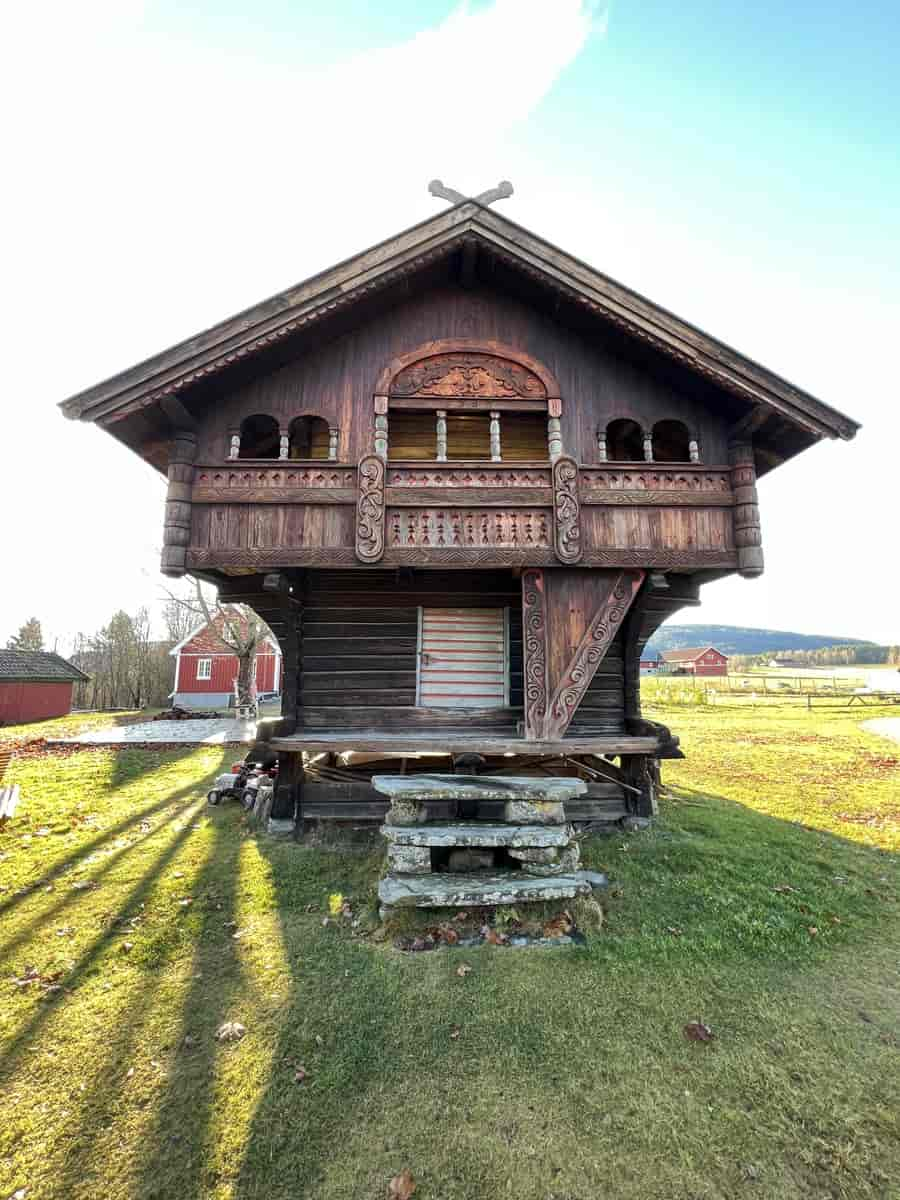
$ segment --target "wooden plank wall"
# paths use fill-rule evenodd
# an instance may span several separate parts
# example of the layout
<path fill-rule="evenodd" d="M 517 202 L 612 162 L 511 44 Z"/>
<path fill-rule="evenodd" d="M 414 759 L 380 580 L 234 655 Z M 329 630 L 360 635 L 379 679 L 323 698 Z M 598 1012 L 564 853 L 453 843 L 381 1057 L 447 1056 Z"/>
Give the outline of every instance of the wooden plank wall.
<path fill-rule="evenodd" d="M 301 649 L 300 720 L 305 728 L 402 728 L 412 722 L 422 725 L 514 726 L 522 706 L 522 637 L 520 581 L 507 571 L 309 571 L 305 577 Z M 447 713 L 439 709 L 415 709 L 418 606 L 487 608 L 510 607 L 510 707 Z"/>
<path fill-rule="evenodd" d="M 546 314 L 511 296 L 480 286 L 468 289 L 445 284 L 384 312 L 355 330 L 240 389 L 224 393 L 207 411 L 198 434 L 198 462 L 223 462 L 227 451 L 229 433 L 249 414 L 266 413 L 276 417 L 283 426 L 302 413 L 317 415 L 341 430 L 340 460 L 353 463 L 372 448 L 373 396 L 378 375 L 389 361 L 438 337 L 492 339 L 522 350 L 542 361 L 559 379 L 562 398 L 562 432 L 565 449 L 582 463 L 597 463 L 596 429 L 598 422 L 627 414 L 649 424 L 664 418 L 682 419 L 699 434 L 704 462 L 718 465 L 727 461 L 727 420 L 616 352 L 614 337 L 606 345 L 549 321 Z"/>

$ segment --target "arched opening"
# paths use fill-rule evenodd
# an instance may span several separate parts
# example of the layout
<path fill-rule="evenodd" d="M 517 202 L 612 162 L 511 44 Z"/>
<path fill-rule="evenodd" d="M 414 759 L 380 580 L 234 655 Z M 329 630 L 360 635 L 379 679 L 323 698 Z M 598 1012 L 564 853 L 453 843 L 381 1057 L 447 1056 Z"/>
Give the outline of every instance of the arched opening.
<path fill-rule="evenodd" d="M 654 425 L 652 433 L 653 458 L 655 462 L 666 463 L 683 463 L 691 461 L 690 443 L 691 439 L 687 426 L 679 420 L 666 419 L 659 421 Z"/>
<path fill-rule="evenodd" d="M 294 418 L 289 427 L 289 459 L 327 460 L 329 456 L 329 426 L 323 418 L 315 416 L 305 415 Z"/>
<path fill-rule="evenodd" d="M 606 432 L 607 456 L 609 461 L 628 462 L 644 461 L 643 436 L 641 428 L 636 421 L 625 418 L 620 418 L 612 421 L 608 424 Z"/>
<path fill-rule="evenodd" d="M 258 414 L 245 418 L 241 425 L 239 459 L 278 459 L 280 447 L 279 426 L 277 420 L 269 415 Z"/>

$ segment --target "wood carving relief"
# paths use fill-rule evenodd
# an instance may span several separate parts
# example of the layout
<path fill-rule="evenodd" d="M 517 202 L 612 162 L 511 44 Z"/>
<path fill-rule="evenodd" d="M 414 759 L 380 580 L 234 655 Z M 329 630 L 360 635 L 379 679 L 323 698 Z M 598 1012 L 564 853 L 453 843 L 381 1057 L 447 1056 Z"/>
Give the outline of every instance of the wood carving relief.
<path fill-rule="evenodd" d="M 546 739 L 562 737 L 631 605 L 644 577 L 644 571 L 623 572 L 619 574 L 608 597 L 593 616 L 571 661 L 560 679 L 548 706 L 544 729 Z"/>
<path fill-rule="evenodd" d="M 206 489 L 264 489 L 353 488 L 356 482 L 354 467 L 332 468 L 316 467 L 291 469 L 283 467 L 251 470 L 197 468 L 194 477 L 195 487 Z"/>
<path fill-rule="evenodd" d="M 550 487 L 550 470 L 509 468 L 505 470 L 502 466 L 487 469 L 467 468 L 398 468 L 388 470 L 387 485 L 391 487 L 428 488 L 441 487 Z"/>
<path fill-rule="evenodd" d="M 513 510 L 493 509 L 389 508 L 388 513 L 388 545 L 392 548 L 421 548 L 426 549 L 494 547 L 516 549 L 546 549 L 550 548 L 549 513 L 545 510 L 517 509 Z"/>
<path fill-rule="evenodd" d="M 526 738 L 536 740 L 542 737 L 547 707 L 547 661 L 546 648 L 547 628 L 544 589 L 544 573 L 540 570 L 526 570 L 522 576 L 523 627 L 524 655 L 524 721 Z"/>
<path fill-rule="evenodd" d="M 660 497 L 656 502 L 665 504 L 696 503 L 699 496 L 707 504 L 731 503 L 731 484 L 728 470 L 685 471 L 652 469 L 630 470 L 590 467 L 581 469 L 581 482 L 585 501 L 591 503 L 649 503 L 649 496 Z"/>
<path fill-rule="evenodd" d="M 521 364 L 492 355 L 472 352 L 441 354 L 422 360 L 403 369 L 393 380 L 390 387 L 390 395 L 398 397 L 437 397 L 542 399 L 546 397 L 546 389 L 538 377 Z"/>
<path fill-rule="evenodd" d="M 384 551 L 385 499 L 385 464 L 382 458 L 376 455 L 369 455 L 361 458 L 358 469 L 358 487 L 356 545 L 356 555 L 363 563 L 373 563 L 380 560 Z"/>
<path fill-rule="evenodd" d="M 576 563 L 582 558 L 582 536 L 581 532 L 578 467 L 574 459 L 567 456 L 558 458 L 553 467 L 554 539 L 554 547 L 559 560 L 570 565 Z"/>

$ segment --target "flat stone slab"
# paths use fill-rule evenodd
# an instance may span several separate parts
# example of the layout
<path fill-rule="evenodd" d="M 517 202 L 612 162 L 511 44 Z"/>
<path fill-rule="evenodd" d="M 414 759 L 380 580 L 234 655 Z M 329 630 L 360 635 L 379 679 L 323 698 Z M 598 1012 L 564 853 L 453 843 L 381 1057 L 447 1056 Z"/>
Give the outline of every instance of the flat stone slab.
<path fill-rule="evenodd" d="M 434 774 L 408 776 L 374 775 L 371 782 L 375 790 L 394 799 L 412 802 L 459 799 L 472 800 L 519 800 L 560 803 L 586 794 L 587 786 L 585 782 L 576 778 L 536 778 L 505 776 L 483 776 Z"/>
<path fill-rule="evenodd" d="M 456 907 L 511 904 L 520 902 L 565 899 L 590 894 L 592 883 L 579 872 L 552 877 L 530 876 L 520 872 L 508 872 L 497 874 L 447 874 L 440 873 L 418 876 L 386 876 L 379 883 L 379 899 L 383 905 L 401 907 Z"/>
<path fill-rule="evenodd" d="M 526 848 L 561 847 L 568 845 L 574 835 L 571 825 L 546 826 L 542 827 L 479 823 L 455 824 L 432 824 L 416 826 L 382 826 L 381 833 L 391 842 L 396 845 L 432 847 L 503 847 Z"/>

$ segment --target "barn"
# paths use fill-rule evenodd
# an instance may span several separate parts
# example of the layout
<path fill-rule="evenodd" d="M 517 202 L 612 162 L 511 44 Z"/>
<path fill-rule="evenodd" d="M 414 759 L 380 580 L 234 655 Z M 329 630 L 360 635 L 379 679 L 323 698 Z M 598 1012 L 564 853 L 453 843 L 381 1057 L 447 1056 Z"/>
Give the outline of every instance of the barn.
<path fill-rule="evenodd" d="M 170 651 L 175 660 L 174 686 L 171 695 L 174 704 L 185 708 L 226 708 L 233 702 L 235 682 L 239 667 L 238 658 L 220 638 L 216 629 L 222 625 L 222 614 L 216 614 L 211 623 L 205 622 L 197 627 Z M 281 685 L 281 650 L 274 638 L 267 634 L 257 645 L 253 681 L 255 694 L 259 696 L 279 694 Z M 231 620 L 244 621 L 239 611 L 233 610 Z"/>
<path fill-rule="evenodd" d="M 54 718 L 68 714 L 71 708 L 73 686 L 75 682 L 88 680 L 89 676 L 55 653 L 42 651 L 7 649 L 0 649 L 0 725 L 18 724 Z"/>
<path fill-rule="evenodd" d="M 672 672 L 680 674 L 692 674 L 696 676 L 726 676 L 728 671 L 728 657 L 712 646 L 687 648 L 665 652 L 662 656 L 663 661 Z"/>

